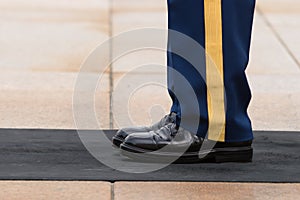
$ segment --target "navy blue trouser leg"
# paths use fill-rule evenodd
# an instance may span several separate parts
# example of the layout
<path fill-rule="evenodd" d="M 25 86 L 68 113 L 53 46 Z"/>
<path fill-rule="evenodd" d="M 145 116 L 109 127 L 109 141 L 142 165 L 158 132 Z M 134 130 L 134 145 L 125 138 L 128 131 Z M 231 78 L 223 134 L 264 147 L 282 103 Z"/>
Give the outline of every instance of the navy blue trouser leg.
<path fill-rule="evenodd" d="M 244 141 L 253 139 L 251 123 L 247 113 L 247 109 L 251 98 L 251 94 L 245 73 L 249 58 L 249 53 L 255 0 L 168 0 L 168 25 L 170 30 L 174 30 L 184 34 L 190 37 L 196 41 L 208 51 L 207 53 L 214 52 L 214 38 L 217 38 L 216 43 L 222 43 L 215 46 L 221 50 L 221 54 L 216 53 L 215 58 L 212 54 L 212 60 L 216 62 L 220 70 L 222 78 L 224 90 L 224 116 L 225 120 L 224 129 L 224 135 L 219 141 L 233 142 Z M 200 109 L 200 116 L 199 127 L 197 131 L 197 135 L 203 137 L 207 136 L 207 133 L 212 134 L 209 131 L 214 122 L 212 118 L 211 110 L 215 110 L 209 101 L 208 93 L 209 88 L 207 80 L 214 80 L 207 67 L 208 66 L 207 55 L 199 55 L 199 63 L 203 63 L 198 70 L 204 72 L 205 76 L 201 76 L 194 67 L 193 65 L 179 55 L 172 53 L 180 48 L 187 48 L 177 40 L 173 39 L 169 36 L 168 53 L 168 86 L 170 95 L 173 101 L 171 111 L 178 113 L 179 117 L 192 117 L 199 112 L 193 112 L 189 104 L 189 98 L 179 101 L 176 97 L 176 93 L 182 93 L 183 96 L 188 96 L 188 93 L 184 94 L 184 88 L 174 77 L 171 71 L 174 69 L 184 76 L 188 81 L 194 90 L 197 96 L 197 101 Z M 218 33 L 221 35 L 210 37 L 211 33 Z M 218 58 L 222 58 L 222 63 L 218 64 Z M 221 23 L 221 30 L 215 24 Z M 221 115 L 223 112 L 216 112 Z M 188 126 L 183 128 L 189 129 Z M 220 13 L 220 18 L 217 17 Z M 216 22 L 213 21 L 216 17 Z M 190 53 L 193 53 L 191 48 Z"/>

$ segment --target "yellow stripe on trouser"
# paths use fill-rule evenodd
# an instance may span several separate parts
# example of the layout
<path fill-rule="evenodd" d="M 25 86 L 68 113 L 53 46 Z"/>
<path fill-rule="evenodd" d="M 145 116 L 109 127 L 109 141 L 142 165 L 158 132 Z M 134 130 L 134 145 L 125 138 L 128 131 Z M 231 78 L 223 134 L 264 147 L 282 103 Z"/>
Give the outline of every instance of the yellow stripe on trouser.
<path fill-rule="evenodd" d="M 223 63 L 223 56 L 222 33 L 222 9 L 221 0 L 204 0 L 205 24 L 206 55 L 206 72 L 207 84 L 208 116 L 209 119 L 208 136 L 209 139 L 222 142 L 225 141 L 225 125 L 226 121 L 224 97 L 224 86 Z"/>

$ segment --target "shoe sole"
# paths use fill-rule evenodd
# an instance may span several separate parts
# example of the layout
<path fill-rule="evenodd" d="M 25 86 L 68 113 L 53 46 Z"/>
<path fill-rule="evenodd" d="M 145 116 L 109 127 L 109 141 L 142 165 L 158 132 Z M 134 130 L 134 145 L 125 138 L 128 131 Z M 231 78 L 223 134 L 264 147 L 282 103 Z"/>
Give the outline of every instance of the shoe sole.
<path fill-rule="evenodd" d="M 176 152 L 159 152 L 148 151 L 135 147 L 125 144 L 121 144 L 120 147 L 122 155 L 129 158 L 140 162 L 163 163 L 176 163 L 180 164 L 189 163 L 214 163 L 237 162 L 243 163 L 248 162 L 252 162 L 253 153 L 253 149 L 251 146 L 241 147 L 236 147 L 216 148 L 209 151 L 192 152 L 184 153 L 184 154 Z"/>
<path fill-rule="evenodd" d="M 113 145 L 119 148 L 120 148 L 120 146 L 124 141 L 125 140 L 117 136 L 114 136 L 112 139 Z"/>

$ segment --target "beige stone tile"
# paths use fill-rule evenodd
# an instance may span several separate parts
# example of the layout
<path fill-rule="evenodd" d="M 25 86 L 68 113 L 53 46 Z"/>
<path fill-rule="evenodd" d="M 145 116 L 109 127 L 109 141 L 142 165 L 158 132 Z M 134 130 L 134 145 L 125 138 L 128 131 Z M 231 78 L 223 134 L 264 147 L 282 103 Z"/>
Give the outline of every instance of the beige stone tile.
<path fill-rule="evenodd" d="M 0 25 L 0 89 L 1 109 L 0 127 L 13 128 L 75 128 L 72 103 L 75 83 L 81 64 L 93 49 L 109 37 L 109 0 L 101 0 L 73 1 L 69 0 L 53 1 L 47 1 L 31 0 L 27 1 L 17 0 L 10 1 L 1 1 Z M 109 121 L 109 93 L 108 78 L 106 77 L 106 83 L 97 91 L 96 96 L 98 108 L 96 109 L 97 115 L 104 127 L 108 127 Z M 90 101 L 84 95 L 86 91 L 80 91 L 82 95 L 82 101 L 85 106 Z M 100 66 L 92 65 L 88 72 L 98 72 Z M 100 74 L 92 73 L 87 76 L 94 77 Z M 88 125 L 86 128 L 95 128 Z"/>
<path fill-rule="evenodd" d="M 144 11 L 140 10 L 142 11 L 129 12 L 115 13 L 113 15 L 113 31 L 114 35 L 119 34 L 125 31 L 128 31 L 140 28 L 150 28 L 148 27 L 154 28 L 158 28 L 165 29 L 166 27 L 166 13 L 164 10 L 155 12 L 156 11 Z"/>
<path fill-rule="evenodd" d="M 300 31 L 299 27 L 300 23 L 300 2 L 296 0 L 263 0 L 258 2 L 258 8 L 264 15 L 266 19 L 269 23 L 273 30 L 275 30 L 284 44 L 288 49 L 291 55 L 296 58 L 298 63 L 298 68 L 300 71 L 300 65 L 299 67 L 300 59 L 299 53 L 300 51 L 300 40 L 298 36 Z M 273 58 L 273 59 L 278 61 L 284 57 L 278 54 L 278 56 Z M 283 65 L 284 69 L 287 65 Z M 284 47 L 283 45 L 280 46 Z"/>
<path fill-rule="evenodd" d="M 73 92 L 59 91 L 54 92 L 36 91 L 33 95 L 33 92 L 17 91 L 1 91 L 0 100 L 1 98 L 0 112 L 1 110 L 0 125 L 1 128 L 36 128 L 59 129 L 74 129 L 78 127 L 74 123 L 72 101 Z M 109 128 L 109 116 L 108 111 L 109 103 L 108 101 L 109 93 L 99 93 L 98 99 L 100 107 L 96 107 L 96 116 L 101 128 Z M 93 129 L 98 128 L 99 125 L 91 122 L 88 122 L 82 125 L 77 128 Z M 81 105 L 85 106 L 88 102 L 83 102 Z M 83 114 L 88 114 L 84 112 L 79 112 Z M 92 114 L 88 113 L 89 117 Z"/>
<path fill-rule="evenodd" d="M 299 13 L 300 9 L 300 2 L 297 0 L 259 0 L 261 1 L 257 1 L 257 6 L 265 13 Z"/>
<path fill-rule="evenodd" d="M 106 200 L 111 200 L 111 183 L 105 182 L 69 182 L 59 181 L 61 182 L 53 181 L 0 181 L 0 200 L 18 200 L 22 199 L 39 200 L 87 200 L 99 200 L 97 199 Z"/>
<path fill-rule="evenodd" d="M 113 1 L 113 19 L 112 17 L 113 28 L 112 26 L 113 35 L 118 35 L 128 31 L 145 28 L 151 28 L 166 29 L 167 25 L 167 21 L 166 2 L 157 0 L 144 2 L 146 1 L 128 0 L 130 1 L 115 0 L 117 1 Z M 114 72 L 127 72 L 133 70 L 136 66 L 154 63 L 166 66 L 166 53 L 158 50 L 142 50 L 136 51 L 123 56 L 119 59 L 113 63 Z M 113 52 L 115 54 L 114 50 L 119 47 L 113 45 Z M 151 35 L 147 36 L 140 36 L 143 37 L 151 37 Z M 133 43 L 136 38 L 132 37 Z M 162 72 L 160 71 L 154 71 L 157 72 Z"/>
<path fill-rule="evenodd" d="M 256 130 L 287 130 L 296 131 L 300 130 L 300 100 L 299 102 L 300 94 L 300 75 L 297 74 L 293 75 L 276 75 L 250 75 L 249 78 L 250 86 L 252 90 L 253 96 L 249 109 L 249 114 L 252 120 L 253 128 Z"/>
<path fill-rule="evenodd" d="M 130 0 L 122 1 L 124 0 L 115 0 L 112 2 L 113 7 L 113 11 L 118 13 L 127 12 L 137 12 L 141 11 L 148 12 L 165 11 L 167 3 L 166 1 L 156 0 L 148 1 Z"/>
<path fill-rule="evenodd" d="M 296 93 L 253 93 L 253 97 L 249 107 L 249 114 L 252 121 L 254 131 L 255 130 L 261 130 L 296 131 L 300 131 L 300 101 L 299 103 L 300 96 L 300 92 Z"/>
<path fill-rule="evenodd" d="M 300 130 L 299 121 L 300 123 L 300 88 L 299 75 L 278 75 L 250 75 L 249 80 L 253 96 L 249 109 L 249 113 L 255 130 Z M 114 75 L 115 80 L 113 98 L 113 108 L 115 123 L 115 128 L 124 127 L 132 125 L 146 125 L 158 120 L 162 116 L 169 111 L 171 103 L 166 88 L 152 84 L 152 82 L 156 82 L 166 86 L 166 76 L 163 74 L 135 74 L 125 73 Z M 153 85 L 148 86 L 142 86 L 149 82 Z"/>
<path fill-rule="evenodd" d="M 165 73 L 166 69 L 166 52 L 159 50 L 150 50 L 145 49 L 145 50 L 134 51 L 127 54 L 119 58 L 113 65 L 113 71 L 116 73 L 124 73 L 134 71 L 146 65 L 155 65 L 160 66 L 162 67 L 153 68 L 149 67 L 148 69 L 144 67 L 143 72 L 146 73 Z"/>
<path fill-rule="evenodd" d="M 296 74 L 294 73 L 300 74 L 300 70 L 297 65 L 292 58 L 284 48 L 278 40 L 272 31 L 267 25 L 259 14 L 260 13 L 256 13 L 255 18 L 254 24 L 252 41 L 249 65 L 247 71 L 248 74 Z"/>
<path fill-rule="evenodd" d="M 294 75 L 288 74 L 289 75 L 283 74 L 273 74 L 269 75 L 249 75 L 248 77 L 250 86 L 253 92 L 255 93 L 272 94 L 276 93 L 277 94 L 288 94 L 299 93 L 300 91 L 300 74 L 292 74 Z"/>
<path fill-rule="evenodd" d="M 300 40 L 299 36 L 300 28 L 300 7 L 298 13 L 288 13 L 276 14 L 270 13 L 272 14 L 266 13 L 266 17 L 269 21 L 274 29 L 280 36 L 280 37 L 283 41 L 293 56 L 297 59 L 298 63 L 300 63 Z M 300 72 L 300 66 L 299 64 L 298 68 Z"/>
<path fill-rule="evenodd" d="M 6 72 L 0 74 L 0 110 L 1 114 L 0 121 L 0 127 L 4 128 L 47 128 L 70 129 L 76 128 L 73 117 L 73 102 L 74 88 L 77 75 L 76 73 L 48 73 L 10 72 Z M 109 98 L 108 77 L 106 76 L 99 83 L 101 87 L 98 88 L 95 94 L 96 100 L 95 99 L 97 118 L 101 123 L 101 127 L 108 128 L 109 120 Z M 83 106 L 89 103 L 89 99 L 85 98 L 86 91 L 79 91 Z M 97 74 L 90 73 L 89 77 L 93 78 L 97 77 Z M 90 125 L 84 128 L 97 128 Z"/>
<path fill-rule="evenodd" d="M 271 30 L 265 23 L 260 15 L 256 13 L 251 51 L 251 58 L 249 67 L 247 72 L 251 74 L 282 74 L 280 73 L 289 74 L 300 73 L 298 67 L 293 60 L 280 43 Z M 167 13 L 166 12 L 151 12 L 147 11 L 143 12 L 139 12 L 142 6 L 134 1 L 135 8 L 130 10 L 130 12 L 126 12 L 126 8 L 131 6 L 130 3 L 126 6 L 118 2 L 115 3 L 115 9 L 117 9 L 114 14 L 113 21 L 113 31 L 115 35 L 124 31 L 128 31 L 136 28 L 153 27 L 161 28 L 166 27 L 166 20 L 161 20 L 162 18 L 166 19 L 166 17 L 159 16 Z M 164 66 L 166 63 L 166 57 L 164 52 L 152 51 L 139 51 L 124 56 L 114 63 L 114 72 L 124 72 L 132 70 L 136 66 L 151 63 L 149 62 L 158 63 Z M 300 45 L 295 44 L 298 48 Z M 294 31 L 295 35 L 298 32 Z M 155 16 L 151 16 L 155 13 Z"/>
<path fill-rule="evenodd" d="M 165 182 L 140 182 L 136 183 L 132 182 L 118 182 L 114 184 L 115 200 L 122 200 L 128 199 L 135 200 L 139 199 L 150 200 L 154 199 L 159 200 L 192 200 L 192 199 L 196 200 L 200 199 L 207 200 L 216 200 L 220 199 L 229 200 L 241 199 L 246 200 L 254 200 L 252 199 L 261 200 L 284 200 L 297 199 L 300 194 L 300 184 L 271 184 L 249 183 L 199 183 L 175 182 L 171 183 Z"/>
<path fill-rule="evenodd" d="M 159 120 L 166 114 L 168 113 L 171 105 L 171 101 L 167 92 L 166 85 L 166 74 L 155 73 L 141 74 L 122 73 L 114 75 L 113 107 L 114 119 L 114 128 L 124 127 L 132 125 L 145 125 L 150 124 Z"/>
<path fill-rule="evenodd" d="M 108 38 L 108 15 L 109 7 L 108 0 L 97 0 L 75 1 L 70 0 L 52 1 L 47 1 L 31 0 L 27 1 L 17 0 L 1 1 L 0 4 L 1 11 L 0 16 L 0 69 L 8 69 L 38 71 L 78 71 L 81 64 L 88 54 L 100 43 Z"/>

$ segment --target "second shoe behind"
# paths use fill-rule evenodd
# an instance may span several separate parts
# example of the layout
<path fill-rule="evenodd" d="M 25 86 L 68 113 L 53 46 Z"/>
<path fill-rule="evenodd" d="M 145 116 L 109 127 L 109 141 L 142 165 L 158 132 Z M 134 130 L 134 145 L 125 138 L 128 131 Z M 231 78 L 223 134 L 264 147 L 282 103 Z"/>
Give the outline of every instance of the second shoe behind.
<path fill-rule="evenodd" d="M 158 122 L 150 126 L 133 127 L 123 128 L 119 130 L 113 138 L 113 144 L 118 147 L 122 144 L 127 136 L 134 133 L 144 132 L 155 131 L 160 129 L 166 125 L 167 125 L 171 123 L 175 123 L 176 119 L 176 113 L 173 112 L 165 116 Z"/>

